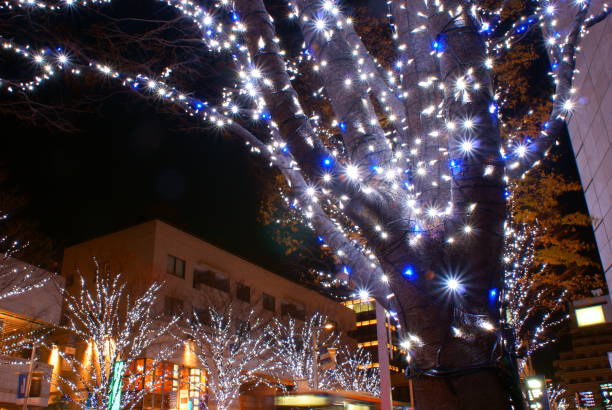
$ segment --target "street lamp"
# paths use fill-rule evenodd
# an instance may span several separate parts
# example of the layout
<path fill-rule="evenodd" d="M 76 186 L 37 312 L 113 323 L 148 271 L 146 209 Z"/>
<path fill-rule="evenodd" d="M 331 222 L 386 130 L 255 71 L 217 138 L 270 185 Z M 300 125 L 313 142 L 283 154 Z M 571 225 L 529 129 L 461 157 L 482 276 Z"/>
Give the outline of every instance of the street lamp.
<path fill-rule="evenodd" d="M 319 382 L 318 379 L 318 343 L 317 339 L 318 331 L 323 330 L 332 330 L 336 326 L 331 322 L 327 322 L 322 326 L 313 328 L 312 358 L 313 364 L 313 381 L 314 389 L 317 390 Z"/>

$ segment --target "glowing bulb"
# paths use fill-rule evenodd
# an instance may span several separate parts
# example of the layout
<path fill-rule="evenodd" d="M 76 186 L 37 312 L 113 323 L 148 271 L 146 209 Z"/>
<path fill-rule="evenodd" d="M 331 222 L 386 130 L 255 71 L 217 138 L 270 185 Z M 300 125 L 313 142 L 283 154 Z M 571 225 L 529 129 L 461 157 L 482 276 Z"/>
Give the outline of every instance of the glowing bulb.
<path fill-rule="evenodd" d="M 465 153 L 470 153 L 474 148 L 474 143 L 470 140 L 466 140 L 461 143 L 461 150 Z"/>
<path fill-rule="evenodd" d="M 446 281 L 446 286 L 449 290 L 454 291 L 458 290 L 460 288 L 461 284 L 456 278 L 451 278 Z"/>
<path fill-rule="evenodd" d="M 325 19 L 319 18 L 320 19 L 315 19 L 314 24 L 315 28 L 320 31 L 324 31 L 326 29 L 327 23 Z"/>
<path fill-rule="evenodd" d="M 352 180 L 355 180 L 359 178 L 359 171 L 357 166 L 353 165 L 348 165 L 345 170 L 345 173 L 348 178 Z"/>
<path fill-rule="evenodd" d="M 359 296 L 360 300 L 364 301 L 369 299 L 370 297 L 370 295 L 368 291 L 366 290 L 360 290 L 359 292 Z"/>
<path fill-rule="evenodd" d="M 527 146 L 523 145 L 519 145 L 515 150 L 516 155 L 521 158 L 525 156 L 527 152 Z"/>

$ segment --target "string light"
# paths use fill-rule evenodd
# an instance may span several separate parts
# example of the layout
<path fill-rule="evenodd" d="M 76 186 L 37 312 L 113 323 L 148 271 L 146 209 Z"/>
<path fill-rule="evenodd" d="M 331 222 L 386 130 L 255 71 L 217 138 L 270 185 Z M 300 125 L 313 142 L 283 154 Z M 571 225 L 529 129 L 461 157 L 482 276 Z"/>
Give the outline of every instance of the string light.
<path fill-rule="evenodd" d="M 310 8 L 300 0 L 288 2 L 289 17 L 301 28 L 305 41 L 298 56 L 289 56 L 271 30 L 253 36 L 240 15 L 241 2 L 211 1 L 208 8 L 185 0 L 159 0 L 200 31 L 203 50 L 229 56 L 237 73 L 234 86 L 225 88 L 214 102 L 171 86 L 169 67 L 157 76 L 124 72 L 115 66 L 51 44 L 42 49 L 1 37 L 2 50 L 31 63 L 35 72 L 26 80 L 1 79 L 0 90 L 15 95 L 31 93 L 52 79 L 68 76 L 81 79 L 87 73 L 121 85 L 138 95 L 166 102 L 217 130 L 226 130 L 242 137 L 249 148 L 277 167 L 288 182 L 280 196 L 296 218 L 323 237 L 321 246 L 331 248 L 343 268 L 339 275 L 351 275 L 351 280 L 367 283 L 371 274 L 381 279 L 371 294 L 393 306 L 387 273 L 377 255 L 378 245 L 396 236 L 394 229 L 410 233 L 404 245 L 418 248 L 429 239 L 446 238 L 444 246 L 459 246 L 487 229 L 474 229 L 472 217 L 488 204 L 448 205 L 452 182 L 472 167 L 491 184 L 503 185 L 509 176 L 525 173 L 554 143 L 561 123 L 576 108 L 571 83 L 575 70 L 576 49 L 589 23 L 599 17 L 585 17 L 590 1 L 578 1 L 577 17 L 569 35 L 561 36 L 556 27 L 556 4 L 538 0 L 534 14 L 517 19 L 504 34 L 489 37 L 499 26 L 503 9 L 488 10 L 479 5 L 449 9 L 437 4 L 438 12 L 454 26 L 472 20 L 486 45 L 475 66 L 459 63 L 451 75 L 440 70 L 452 44 L 448 40 L 455 30 L 435 34 L 427 24 L 429 10 L 427 4 L 410 4 L 411 19 L 399 19 L 391 1 L 389 13 L 397 53 L 392 70 L 384 69 L 368 51 L 335 0 L 325 0 Z M 484 140 L 503 118 L 499 111 L 506 107 L 503 89 L 490 91 L 490 71 L 508 50 L 538 24 L 545 30 L 557 92 L 551 114 L 537 138 L 528 139 L 517 129 L 498 152 L 488 152 L 486 160 L 480 157 L 488 146 Z M 308 68 L 322 79 L 323 86 L 312 95 L 332 105 L 337 118 L 332 120 L 306 111 L 291 83 Z M 4 0 L 0 9 L 9 11 L 58 13 L 69 8 L 105 6 L 110 0 L 81 0 L 51 1 Z M 345 211 L 356 202 L 369 211 L 378 207 L 385 210 L 371 219 Z M 416 56 L 433 68 L 411 84 Z M 412 56 L 411 40 L 425 41 L 432 54 Z M 348 60 L 339 61 L 327 45 L 332 42 Z M 281 135 L 279 124 L 299 124 L 287 135 Z M 263 56 L 280 67 L 276 72 L 267 64 L 256 65 Z M 482 112 L 471 112 L 472 101 L 484 101 Z M 405 269 L 402 280 L 418 280 L 412 269 Z M 273 19 L 263 10 L 257 16 L 273 27 Z M 340 101 L 354 101 L 350 113 L 342 107 Z M 456 291 L 460 285 L 449 281 L 445 286 Z M 277 118 L 280 105 L 288 117 Z M 347 283 L 344 279 L 325 283 Z M 259 132 L 250 132 L 246 126 L 251 126 Z"/>

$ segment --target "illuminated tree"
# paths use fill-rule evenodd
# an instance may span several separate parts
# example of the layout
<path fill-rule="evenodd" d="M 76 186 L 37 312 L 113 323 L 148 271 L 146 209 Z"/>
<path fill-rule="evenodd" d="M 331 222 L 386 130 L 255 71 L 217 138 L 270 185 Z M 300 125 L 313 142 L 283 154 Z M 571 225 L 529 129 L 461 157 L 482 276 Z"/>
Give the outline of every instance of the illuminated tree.
<path fill-rule="evenodd" d="M 26 107 L 39 116 L 47 107 L 32 98 L 32 91 L 55 78 L 101 78 L 136 95 L 165 102 L 167 108 L 241 139 L 286 179 L 286 204 L 300 211 L 303 219 L 340 262 L 339 278 L 371 293 L 384 305 L 403 330 L 423 342 L 409 353 L 418 408 L 455 409 L 459 401 L 472 408 L 505 408 L 508 403 L 507 384 L 498 371 L 498 297 L 503 279 L 502 254 L 506 208 L 505 191 L 507 178 L 522 175 L 543 158 L 561 135 L 566 115 L 575 107 L 572 85 L 577 47 L 588 26 L 604 19 L 608 10 L 589 18 L 590 0 L 563 5 L 574 17 L 567 32 L 555 32 L 558 5 L 540 0 L 519 20 L 500 18 L 508 1 L 493 9 L 458 0 L 423 2 L 388 1 L 394 59 L 392 67 L 382 68 L 366 49 L 343 5 L 333 0 L 294 0 L 281 7 L 266 7 L 262 0 L 211 1 L 165 0 L 162 12 L 139 19 L 110 18 L 85 35 L 78 24 L 78 35 L 70 36 L 70 23 L 63 20 L 56 31 L 53 24 L 62 11 L 77 7 L 102 9 L 107 1 L 6 0 L 1 7 L 8 18 L 1 23 L 16 37 L 32 38 L 32 46 L 3 36 L 3 51 L 30 64 L 1 83 L 14 113 L 24 118 Z M 542 27 L 547 36 L 556 96 L 546 119 L 533 136 L 519 133 L 502 143 L 499 120 L 500 89 L 514 84 L 494 84 L 491 71 L 505 50 L 536 26 Z M 314 94 L 321 97 L 316 113 L 302 105 L 300 73 L 318 81 Z M 230 82 L 219 71 L 238 73 Z"/>
<path fill-rule="evenodd" d="M 552 331 L 565 321 L 569 316 L 565 311 L 567 303 L 575 299 L 591 296 L 591 290 L 604 287 L 601 272 L 601 267 L 593 255 L 593 245 L 582 238 L 590 226 L 590 219 L 583 213 L 564 210 L 560 203 L 565 194 L 582 191 L 579 183 L 569 181 L 560 174 L 548 173 L 540 169 L 519 183 L 511 184 L 510 213 L 506 228 L 506 250 L 504 255 L 505 273 L 505 287 L 502 304 L 506 312 L 504 319 L 515 332 L 514 349 L 519 360 L 525 359 L 542 347 L 556 340 Z"/>
<path fill-rule="evenodd" d="M 97 272 L 92 282 L 88 282 L 81 276 L 80 288 L 77 295 L 67 294 L 65 304 L 65 319 L 67 323 L 63 328 L 70 343 L 76 350 L 76 354 L 59 351 L 59 355 L 70 370 L 53 376 L 59 390 L 76 406 L 83 409 L 131 409 L 149 392 L 156 388 L 158 383 L 153 376 L 157 365 L 172 356 L 175 343 L 163 337 L 170 334 L 178 318 L 161 321 L 155 308 L 161 284 L 153 284 L 138 296 L 132 297 L 120 275 L 110 276 Z M 138 360 L 145 357 L 149 361 L 146 365 Z"/>
<path fill-rule="evenodd" d="M 284 322 L 276 319 L 271 326 L 270 334 L 273 341 L 273 351 L 274 360 L 280 364 L 277 370 L 279 376 L 290 378 L 296 381 L 301 380 L 306 381 L 309 387 L 313 389 L 325 387 L 326 383 L 323 376 L 322 369 L 314 363 L 315 355 L 315 350 L 323 347 L 336 348 L 339 342 L 338 334 L 324 327 L 328 322 L 327 316 L 315 313 L 303 322 L 290 318 Z M 315 368 L 318 373 L 319 386 L 315 386 Z"/>
<path fill-rule="evenodd" d="M 269 374 L 275 365 L 271 360 L 271 345 L 267 327 L 262 319 L 252 309 L 246 314 L 234 315 L 232 306 L 221 311 L 211 307 L 208 312 L 209 316 L 204 320 L 196 314 L 190 322 L 189 339 L 195 346 L 194 350 L 199 362 L 206 372 L 206 390 L 218 409 L 229 409 L 238 397 L 240 393 L 261 383 L 271 385 L 272 381 L 265 378 L 264 374 Z"/>
<path fill-rule="evenodd" d="M 351 349 L 347 346 L 343 346 L 337 353 L 337 365 L 332 369 L 323 371 L 323 381 L 322 385 L 325 389 L 364 392 L 369 393 L 375 396 L 380 396 L 380 382 L 378 373 L 378 369 L 373 367 L 371 358 L 369 353 L 362 348 Z"/>

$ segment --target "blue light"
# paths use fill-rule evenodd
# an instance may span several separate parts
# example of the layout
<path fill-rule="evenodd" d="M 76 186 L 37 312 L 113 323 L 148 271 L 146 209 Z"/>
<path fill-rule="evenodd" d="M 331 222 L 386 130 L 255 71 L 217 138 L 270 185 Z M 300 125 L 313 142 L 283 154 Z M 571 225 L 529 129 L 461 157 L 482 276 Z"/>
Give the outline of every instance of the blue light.
<path fill-rule="evenodd" d="M 339 127 L 342 132 L 346 132 L 347 128 L 346 122 L 343 121 L 338 124 Z"/>
<path fill-rule="evenodd" d="M 552 65 L 552 69 L 555 70 L 558 68 L 559 64 L 557 63 L 553 63 Z"/>
<path fill-rule="evenodd" d="M 289 150 L 288 145 L 287 147 L 286 145 L 282 147 L 281 151 L 284 153 L 289 153 Z"/>
<path fill-rule="evenodd" d="M 132 82 L 132 87 L 136 89 L 137 88 L 139 87 L 139 83 L 138 82 L 134 82 L 133 84 Z"/>
<path fill-rule="evenodd" d="M 325 157 L 322 161 L 323 166 L 326 167 L 331 167 L 333 164 L 333 159 L 330 157 Z"/>
<path fill-rule="evenodd" d="M 431 47 L 434 51 L 440 52 L 444 51 L 446 47 L 445 42 L 445 37 L 443 34 L 439 34 L 441 35 L 436 36 L 435 40 L 432 42 Z"/>
<path fill-rule="evenodd" d="M 260 118 L 263 120 L 268 121 L 271 119 L 271 114 L 269 112 L 265 111 L 264 111 L 260 114 Z"/>
<path fill-rule="evenodd" d="M 319 243 L 324 243 L 324 238 L 321 236 L 317 236 L 317 239 Z"/>
<path fill-rule="evenodd" d="M 461 171 L 461 167 L 462 163 L 461 159 L 453 159 L 449 161 L 449 166 L 453 173 L 457 174 L 458 173 Z"/>
<path fill-rule="evenodd" d="M 491 305 L 495 305 L 497 301 L 498 297 L 498 290 L 497 288 L 493 288 L 489 290 L 489 302 Z"/>
<path fill-rule="evenodd" d="M 344 267 L 343 265 L 342 272 L 345 274 L 350 275 L 351 273 L 351 268 L 345 265 Z"/>
<path fill-rule="evenodd" d="M 410 265 L 404 269 L 403 274 L 404 277 L 410 280 L 415 280 L 417 276 L 415 271 L 413 267 Z"/>
<path fill-rule="evenodd" d="M 505 190 L 504 193 L 504 197 L 507 198 L 510 196 L 510 192 L 507 190 Z"/>
<path fill-rule="evenodd" d="M 232 12 L 231 17 L 233 22 L 234 21 L 240 20 L 239 19 L 239 17 L 237 13 L 236 12 Z"/>

